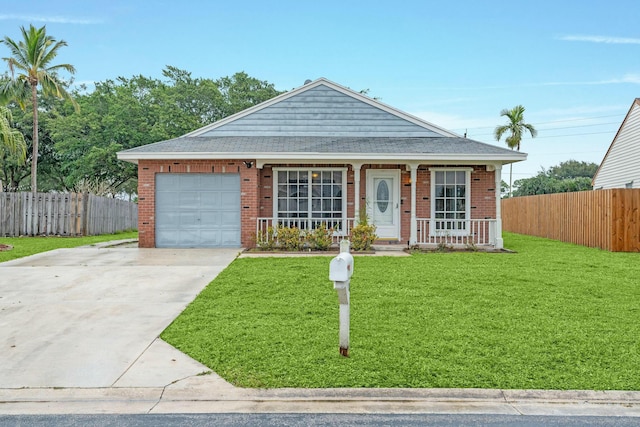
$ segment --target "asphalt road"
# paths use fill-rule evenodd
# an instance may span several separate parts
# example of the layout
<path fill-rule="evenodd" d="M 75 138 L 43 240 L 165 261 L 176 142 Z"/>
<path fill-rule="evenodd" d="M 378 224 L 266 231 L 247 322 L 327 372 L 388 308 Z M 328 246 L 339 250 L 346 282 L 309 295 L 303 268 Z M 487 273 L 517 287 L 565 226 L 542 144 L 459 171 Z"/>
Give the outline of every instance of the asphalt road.
<path fill-rule="evenodd" d="M 615 426 L 619 427 L 638 426 L 640 422 L 639 418 L 627 417 L 582 417 L 491 415 L 424 415 L 328 414 L 171 414 L 167 415 L 30 415 L 0 416 L 0 427 L 19 426 L 40 427 L 59 426 L 72 427 L 103 426 L 116 427 L 125 426 L 129 427 L 196 426 L 230 426 L 234 427 L 273 426 L 285 427 L 296 426 L 338 426 L 342 427 L 357 426 L 407 426 L 411 427 L 426 426 L 480 426 L 503 427 L 511 426 L 534 427 L 540 426 L 559 427 L 597 426 L 602 427 Z"/>

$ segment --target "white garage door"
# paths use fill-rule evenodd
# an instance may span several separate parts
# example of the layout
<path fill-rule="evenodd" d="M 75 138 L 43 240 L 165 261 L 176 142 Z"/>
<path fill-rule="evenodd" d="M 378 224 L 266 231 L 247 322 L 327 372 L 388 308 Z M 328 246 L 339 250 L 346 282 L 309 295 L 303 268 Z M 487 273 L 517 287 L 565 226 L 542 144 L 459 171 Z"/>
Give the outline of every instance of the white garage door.
<path fill-rule="evenodd" d="M 194 174 L 156 174 L 156 247 L 240 247 L 241 216 L 240 211 L 240 174 Z"/>

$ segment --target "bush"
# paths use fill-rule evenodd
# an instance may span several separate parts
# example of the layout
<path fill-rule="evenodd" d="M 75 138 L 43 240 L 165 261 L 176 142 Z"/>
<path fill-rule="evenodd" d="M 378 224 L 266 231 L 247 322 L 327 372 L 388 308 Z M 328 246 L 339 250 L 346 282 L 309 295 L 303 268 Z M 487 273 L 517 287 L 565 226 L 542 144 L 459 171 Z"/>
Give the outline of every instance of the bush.
<path fill-rule="evenodd" d="M 372 245 L 378 237 L 375 233 L 376 229 L 375 225 L 369 223 L 369 218 L 367 214 L 367 206 L 363 205 L 359 212 L 358 223 L 351 229 L 351 248 L 355 251 L 366 251 L 371 250 Z"/>
<path fill-rule="evenodd" d="M 370 250 L 374 242 L 377 238 L 376 233 L 375 235 L 376 227 L 377 226 L 373 225 L 358 223 L 351 231 L 351 246 L 354 251 L 366 251 Z"/>
<path fill-rule="evenodd" d="M 307 243 L 312 250 L 316 250 L 325 251 L 329 249 L 332 243 L 332 236 L 334 232 L 333 228 L 327 228 L 325 223 L 320 223 L 315 229 L 307 231 L 305 238 L 305 243 Z"/>
<path fill-rule="evenodd" d="M 278 226 L 276 235 L 277 237 L 277 244 L 280 249 L 287 251 L 297 251 L 302 248 L 303 240 L 303 236 L 300 229 L 296 227 L 290 227 Z"/>
<path fill-rule="evenodd" d="M 272 226 L 268 226 L 266 231 L 261 231 L 256 234 L 255 239 L 256 247 L 261 250 L 268 251 L 272 251 L 276 246 L 276 238 L 274 233 L 274 229 Z"/>

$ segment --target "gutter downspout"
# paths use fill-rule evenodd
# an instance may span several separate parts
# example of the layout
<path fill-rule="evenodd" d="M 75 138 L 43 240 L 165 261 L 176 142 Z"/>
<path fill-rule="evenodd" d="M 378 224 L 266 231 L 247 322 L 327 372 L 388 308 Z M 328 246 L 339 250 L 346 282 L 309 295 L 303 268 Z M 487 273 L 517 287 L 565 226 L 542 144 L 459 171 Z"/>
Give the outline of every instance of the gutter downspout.
<path fill-rule="evenodd" d="M 419 165 L 414 163 L 405 165 L 410 172 L 411 188 L 411 196 L 410 231 L 409 246 L 413 246 L 417 244 L 417 218 L 416 214 L 417 184 L 417 170 Z"/>
<path fill-rule="evenodd" d="M 501 181 L 502 183 L 501 175 L 502 165 L 500 164 L 493 165 L 495 176 L 496 212 L 495 240 L 495 249 L 502 249 L 504 246 L 502 235 L 501 207 Z"/>

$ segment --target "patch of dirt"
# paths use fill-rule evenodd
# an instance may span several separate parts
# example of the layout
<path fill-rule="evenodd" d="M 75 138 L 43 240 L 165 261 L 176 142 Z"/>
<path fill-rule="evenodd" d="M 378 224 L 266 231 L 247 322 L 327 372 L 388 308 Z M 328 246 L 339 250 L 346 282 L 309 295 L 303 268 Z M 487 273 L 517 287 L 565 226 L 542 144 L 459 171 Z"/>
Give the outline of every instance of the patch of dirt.
<path fill-rule="evenodd" d="M 3 244 L 0 243 L 0 252 L 4 251 L 8 251 L 14 248 L 12 247 L 14 246 Z"/>

